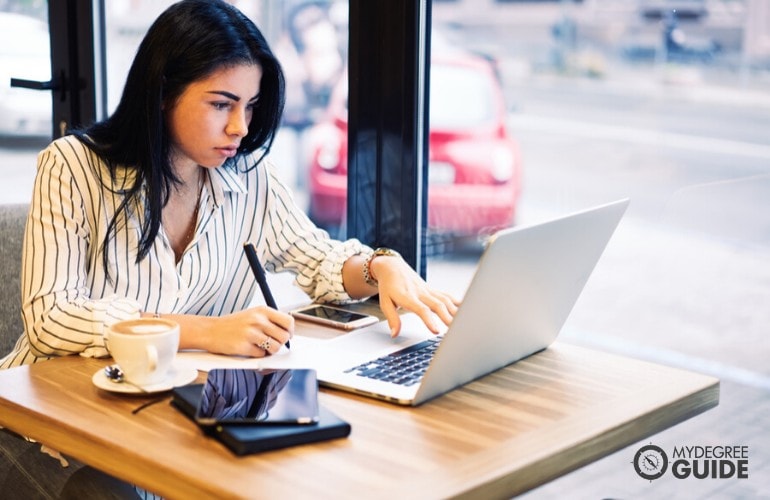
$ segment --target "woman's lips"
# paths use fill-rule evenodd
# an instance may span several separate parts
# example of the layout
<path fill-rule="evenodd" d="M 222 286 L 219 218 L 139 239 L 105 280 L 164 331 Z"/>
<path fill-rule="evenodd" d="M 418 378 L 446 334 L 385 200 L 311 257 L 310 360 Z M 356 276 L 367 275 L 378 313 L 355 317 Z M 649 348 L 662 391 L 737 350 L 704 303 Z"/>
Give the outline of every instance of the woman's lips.
<path fill-rule="evenodd" d="M 237 146 L 229 146 L 225 147 L 220 147 L 215 149 L 220 152 L 223 156 L 230 158 L 234 157 L 237 152 Z"/>

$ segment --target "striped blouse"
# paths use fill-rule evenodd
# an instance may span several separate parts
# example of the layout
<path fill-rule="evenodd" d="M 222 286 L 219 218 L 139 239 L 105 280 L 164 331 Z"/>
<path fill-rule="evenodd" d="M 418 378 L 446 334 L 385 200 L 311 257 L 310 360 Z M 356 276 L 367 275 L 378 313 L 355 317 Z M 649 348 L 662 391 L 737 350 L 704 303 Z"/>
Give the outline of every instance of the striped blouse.
<path fill-rule="evenodd" d="M 22 268 L 22 314 L 25 329 L 11 353 L 0 361 L 1 369 L 65 355 L 105 356 L 102 333 L 106 324 L 138 316 L 140 311 L 170 314 L 225 315 L 248 307 L 258 287 L 243 252 L 243 242 L 254 242 L 267 272 L 293 272 L 296 284 L 314 300 L 325 302 L 350 302 L 342 283 L 342 264 L 351 256 L 372 251 L 355 239 L 341 242 L 329 239 L 327 234 L 313 225 L 275 174 L 274 167 L 265 161 L 247 171 L 257 160 L 252 154 L 238 158 L 233 166 L 210 169 L 202 192 L 195 235 L 178 263 L 162 227 L 148 255 L 139 263 L 135 262 L 142 210 L 134 207 L 127 218 L 120 218 L 119 231 L 106 248 L 109 274 L 105 273 L 103 262 L 103 239 L 132 171 L 125 168 L 113 179 L 103 161 L 74 136 L 57 139 L 39 154 L 37 175 L 25 235 Z"/>

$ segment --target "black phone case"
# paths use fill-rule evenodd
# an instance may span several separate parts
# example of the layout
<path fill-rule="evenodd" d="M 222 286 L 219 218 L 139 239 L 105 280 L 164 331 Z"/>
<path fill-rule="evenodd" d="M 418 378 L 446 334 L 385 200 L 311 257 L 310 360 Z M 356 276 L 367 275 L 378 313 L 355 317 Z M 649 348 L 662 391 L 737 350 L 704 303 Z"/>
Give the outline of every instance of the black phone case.
<path fill-rule="evenodd" d="M 236 455 L 245 455 L 298 445 L 346 437 L 350 435 L 351 425 L 338 417 L 330 411 L 320 405 L 319 410 L 319 420 L 316 424 L 296 425 L 216 425 L 208 427 L 201 427 L 205 432 L 219 440 Z M 171 403 L 189 418 L 193 420 L 202 389 L 202 384 L 192 384 L 172 389 L 173 397 Z"/>

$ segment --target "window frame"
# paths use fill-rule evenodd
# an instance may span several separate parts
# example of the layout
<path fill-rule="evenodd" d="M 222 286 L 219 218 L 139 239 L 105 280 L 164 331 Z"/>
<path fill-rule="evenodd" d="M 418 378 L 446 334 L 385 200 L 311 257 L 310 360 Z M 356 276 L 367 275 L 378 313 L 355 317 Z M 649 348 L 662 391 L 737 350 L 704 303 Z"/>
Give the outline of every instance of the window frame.
<path fill-rule="evenodd" d="M 48 0 L 48 10 L 51 50 L 51 79 L 53 125 L 52 136 L 55 139 L 66 134 L 69 129 L 104 118 L 106 113 L 106 69 L 104 15 L 104 0 L 70 0 L 64 1 Z"/>
<path fill-rule="evenodd" d="M 349 72 L 348 209 L 348 235 L 373 246 L 383 246 L 397 249 L 409 264 L 422 276 L 426 275 L 425 238 L 427 224 L 428 106 L 431 0 L 350 0 Z"/>

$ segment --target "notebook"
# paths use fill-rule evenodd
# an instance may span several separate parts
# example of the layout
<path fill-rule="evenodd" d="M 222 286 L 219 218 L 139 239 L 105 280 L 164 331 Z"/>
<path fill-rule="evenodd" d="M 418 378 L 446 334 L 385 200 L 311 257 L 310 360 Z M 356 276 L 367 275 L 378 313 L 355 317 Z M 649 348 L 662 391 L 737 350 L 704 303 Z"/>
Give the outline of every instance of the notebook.
<path fill-rule="evenodd" d="M 386 321 L 352 332 L 329 341 L 315 353 L 321 361 L 315 366 L 321 385 L 348 391 L 403 405 L 418 405 L 449 391 L 544 349 L 554 342 L 626 209 L 630 200 L 624 199 L 541 223 L 502 230 L 493 236 L 481 256 L 476 270 L 453 322 L 438 338 L 431 334 L 418 317 L 411 313 L 402 315 L 402 333 L 392 340 Z M 412 350 L 399 358 L 421 358 L 422 354 L 414 351 L 427 341 L 430 353 L 422 359 L 424 375 L 417 381 L 400 377 L 399 359 L 382 369 L 377 367 L 377 360 L 399 351 Z M 375 379 L 384 374 L 390 375 L 390 380 Z"/>
<path fill-rule="evenodd" d="M 298 425 L 294 424 L 282 425 L 273 424 L 269 425 L 246 425 L 240 424 L 212 426 L 203 430 L 220 441 L 236 455 L 245 455 L 294 446 L 345 437 L 351 433 L 351 426 L 322 405 L 319 409 L 319 421 L 314 424 Z M 203 384 L 192 384 L 172 389 L 172 404 L 188 417 L 192 419 L 202 391 Z"/>

